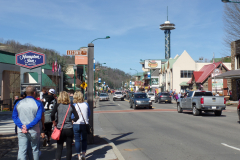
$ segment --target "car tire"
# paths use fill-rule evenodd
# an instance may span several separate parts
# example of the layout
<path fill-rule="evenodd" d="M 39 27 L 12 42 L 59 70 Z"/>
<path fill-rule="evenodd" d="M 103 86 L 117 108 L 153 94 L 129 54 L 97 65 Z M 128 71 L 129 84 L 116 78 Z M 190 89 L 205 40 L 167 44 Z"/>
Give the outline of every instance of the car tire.
<path fill-rule="evenodd" d="M 179 102 L 177 105 L 177 109 L 178 113 L 182 113 L 183 111 L 182 107 L 181 109 Z"/>
<path fill-rule="evenodd" d="M 222 112 L 223 111 L 215 111 L 214 114 L 215 112 L 215 116 L 221 116 Z"/>
<path fill-rule="evenodd" d="M 114 97 L 113 100 L 114 101 L 115 101 Z"/>
<path fill-rule="evenodd" d="M 195 116 L 199 116 L 201 112 L 201 111 L 197 109 L 195 105 L 194 105 L 192 109 L 193 115 Z"/>
<path fill-rule="evenodd" d="M 152 106 L 149 106 L 148 109 L 152 109 Z"/>
<path fill-rule="evenodd" d="M 130 102 L 130 108 L 132 108 L 132 104 Z"/>
<path fill-rule="evenodd" d="M 124 101 L 124 98 L 122 98 L 121 101 Z"/>

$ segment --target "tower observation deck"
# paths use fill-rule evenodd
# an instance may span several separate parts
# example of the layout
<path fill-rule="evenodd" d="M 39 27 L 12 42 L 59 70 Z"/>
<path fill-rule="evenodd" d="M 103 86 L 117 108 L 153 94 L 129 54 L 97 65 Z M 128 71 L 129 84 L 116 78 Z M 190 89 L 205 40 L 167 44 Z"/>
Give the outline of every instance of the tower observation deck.
<path fill-rule="evenodd" d="M 169 59 L 171 57 L 170 46 L 170 38 L 171 30 L 174 30 L 175 28 L 175 24 L 169 22 L 171 21 L 168 21 L 168 15 L 167 17 L 167 21 L 165 21 L 165 23 L 160 25 L 159 29 L 160 28 L 162 30 L 164 30 L 165 36 L 165 59 Z"/>

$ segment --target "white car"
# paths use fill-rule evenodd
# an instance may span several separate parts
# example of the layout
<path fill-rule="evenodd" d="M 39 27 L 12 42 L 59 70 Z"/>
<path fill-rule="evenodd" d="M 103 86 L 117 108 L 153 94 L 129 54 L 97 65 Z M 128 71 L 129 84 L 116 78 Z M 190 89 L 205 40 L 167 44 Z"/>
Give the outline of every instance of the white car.
<path fill-rule="evenodd" d="M 123 96 L 122 92 L 116 91 L 113 96 L 113 101 L 114 101 L 118 99 L 120 99 L 122 102 L 124 99 L 124 94 Z"/>
<path fill-rule="evenodd" d="M 147 93 L 148 98 L 152 101 L 155 101 L 155 97 L 154 93 L 150 92 Z"/>

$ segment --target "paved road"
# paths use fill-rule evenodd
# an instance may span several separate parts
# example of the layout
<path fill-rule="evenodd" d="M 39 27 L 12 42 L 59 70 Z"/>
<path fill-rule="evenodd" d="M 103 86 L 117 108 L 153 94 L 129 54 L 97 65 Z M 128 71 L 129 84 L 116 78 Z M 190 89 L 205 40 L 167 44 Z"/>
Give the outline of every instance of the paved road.
<path fill-rule="evenodd" d="M 229 159 L 234 160 L 238 160 L 240 156 L 240 124 L 237 122 L 238 118 L 234 108 L 228 107 L 221 117 L 217 117 L 210 113 L 199 116 L 193 116 L 191 112 L 177 113 L 176 108 L 176 104 L 153 104 L 154 109 L 133 110 L 129 108 L 129 103 L 125 101 L 111 101 L 105 102 L 99 102 L 99 107 L 95 108 L 94 120 L 95 134 L 106 137 L 114 142 L 126 160 L 173 160 L 177 159 L 182 160 L 200 160 L 204 159 L 211 160 L 224 160 Z"/>
<path fill-rule="evenodd" d="M 0 135 L 10 134 L 14 134 L 15 132 L 15 125 L 12 119 L 11 114 L 6 114 L 8 115 L 1 114 L 0 117 Z"/>

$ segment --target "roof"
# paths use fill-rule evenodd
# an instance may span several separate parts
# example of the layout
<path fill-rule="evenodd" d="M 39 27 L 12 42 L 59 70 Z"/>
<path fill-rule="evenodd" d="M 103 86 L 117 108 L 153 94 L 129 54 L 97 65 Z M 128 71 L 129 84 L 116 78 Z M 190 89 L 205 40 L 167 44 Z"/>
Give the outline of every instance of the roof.
<path fill-rule="evenodd" d="M 183 82 L 178 85 L 183 86 L 188 86 L 190 85 L 186 83 L 188 82 Z"/>
<path fill-rule="evenodd" d="M 194 71 L 193 74 L 196 83 L 204 83 L 202 82 L 206 80 L 208 76 L 210 76 L 213 71 L 215 68 L 215 67 L 217 68 L 221 63 L 225 69 L 229 71 L 229 69 L 221 62 L 216 62 L 218 63 L 214 63 L 206 65 L 205 65 L 198 71 Z M 192 83 L 192 79 L 191 78 L 188 82 L 188 83 Z"/>
<path fill-rule="evenodd" d="M 3 51 L 0 50 L 0 63 L 16 64 L 15 63 L 15 53 L 14 53 Z"/>
<path fill-rule="evenodd" d="M 224 73 L 222 73 L 222 74 L 215 77 L 215 79 L 236 79 L 240 78 L 240 69 L 238 70 L 234 70 L 228 71 Z"/>
<path fill-rule="evenodd" d="M 175 58 L 177 59 L 169 59 L 169 69 L 172 69 L 173 64 L 175 63 L 179 56 L 177 57 Z"/>
<path fill-rule="evenodd" d="M 56 84 L 44 73 L 42 73 L 42 86 L 50 86 L 48 87 L 52 86 L 56 86 Z M 36 72 L 29 72 L 29 74 L 33 77 L 36 82 L 38 82 L 38 73 Z"/>

